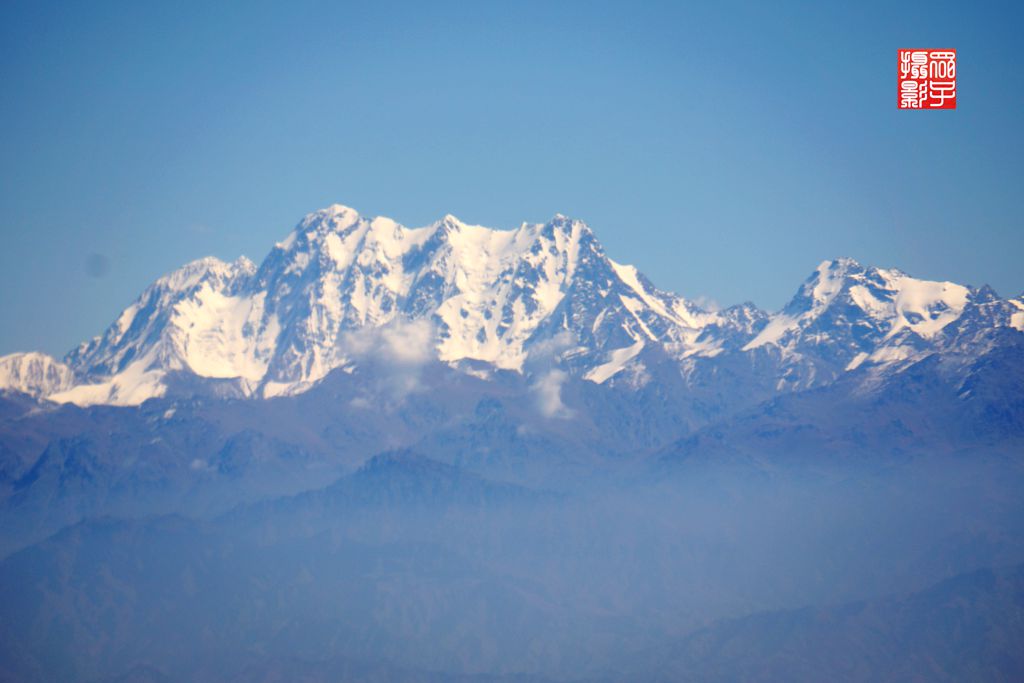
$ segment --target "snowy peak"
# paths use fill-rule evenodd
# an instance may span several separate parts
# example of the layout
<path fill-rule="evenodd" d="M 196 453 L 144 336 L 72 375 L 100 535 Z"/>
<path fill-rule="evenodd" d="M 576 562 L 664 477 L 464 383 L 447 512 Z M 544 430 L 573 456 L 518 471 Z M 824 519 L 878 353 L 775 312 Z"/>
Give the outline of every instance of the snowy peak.
<path fill-rule="evenodd" d="M 257 287 L 267 292 L 267 308 L 282 321 L 283 334 L 275 361 L 269 369 L 269 379 L 277 384 L 313 382 L 349 360 L 343 342 L 346 331 L 387 325 L 397 318 L 430 320 L 438 329 L 437 354 L 442 361 L 474 359 L 513 369 L 521 367 L 525 342 L 540 321 L 556 308 L 573 276 L 580 245 L 593 235 L 582 222 L 559 218 L 547 224 L 526 224 L 510 232 L 465 223 L 450 215 L 424 228 L 407 228 L 387 218 L 367 219 L 342 206 L 307 215 L 288 239 L 278 245 L 258 271 Z"/>
<path fill-rule="evenodd" d="M 976 289 L 948 281 L 933 281 L 914 278 L 899 270 L 866 267 L 851 259 L 824 261 L 803 284 L 794 297 L 781 312 L 771 317 L 767 324 L 743 349 L 752 352 L 771 350 L 780 355 L 783 365 L 803 365 L 809 369 L 797 381 L 818 382 L 861 367 L 899 365 L 948 347 L 954 335 L 976 340 L 975 330 L 979 327 L 1005 326 L 1011 324 L 1010 302 L 1001 300 L 988 286 Z"/>
<path fill-rule="evenodd" d="M 261 310 L 262 299 L 249 293 L 256 266 L 244 257 L 230 263 L 208 256 L 192 262 L 158 279 L 100 336 L 69 353 L 65 361 L 84 382 L 52 398 L 83 404 L 98 403 L 133 404 L 165 393 L 167 372 L 185 371 L 206 377 L 253 381 L 261 377 L 267 363 L 266 338 L 276 336 L 276 331 L 267 329 Z"/>
<path fill-rule="evenodd" d="M 843 289 L 853 283 L 862 281 L 871 276 L 870 270 L 853 259 L 847 258 L 840 258 L 827 261 L 823 261 L 801 286 L 796 294 L 782 312 L 789 314 L 799 314 L 812 311 L 820 311 L 826 308 L 842 293 Z"/>
<path fill-rule="evenodd" d="M 74 375 L 69 367 L 46 354 L 35 352 L 15 353 L 0 357 L 0 390 L 11 390 L 39 397 L 50 395 L 70 388 L 74 383 Z"/>
<path fill-rule="evenodd" d="M 584 243 L 590 231 L 581 221 L 556 220 L 545 224 L 524 224 L 514 231 L 500 231 L 474 226 L 465 226 L 444 233 L 444 242 L 434 254 L 417 295 L 422 300 L 433 280 L 443 282 L 443 288 L 430 297 L 436 304 L 435 313 L 440 335 L 440 357 L 448 362 L 466 359 L 484 361 L 506 369 L 522 369 L 529 341 L 544 321 L 554 314 L 571 288 L 584 249 L 588 258 L 603 258 L 595 240 Z"/>
<path fill-rule="evenodd" d="M 852 259 L 839 259 L 822 263 L 784 312 L 798 315 L 801 308 L 812 314 L 820 316 L 835 303 L 839 307 L 852 306 L 884 330 L 887 337 L 893 337 L 905 328 L 924 338 L 932 338 L 963 312 L 971 293 L 967 287 L 951 282 L 940 282 L 915 279 L 896 269 L 881 269 L 863 266 Z"/>
<path fill-rule="evenodd" d="M 845 326 L 856 324 L 862 328 L 856 336 L 867 344 L 894 337 L 905 330 L 925 339 L 932 338 L 961 315 L 972 295 L 972 290 L 956 283 L 915 279 L 898 270 L 866 267 L 851 259 L 837 259 L 823 262 L 805 282 L 791 301 L 746 347 L 752 349 L 771 344 L 783 347 L 791 346 L 809 335 L 825 335 Z"/>
<path fill-rule="evenodd" d="M 66 360 L 79 374 L 116 373 L 141 356 L 143 349 L 170 344 L 174 333 L 193 329 L 194 334 L 202 334 L 202 328 L 196 329 L 196 322 L 214 324 L 212 319 L 222 317 L 226 298 L 242 299 L 257 268 L 245 256 L 230 264 L 210 256 L 192 262 L 160 278 L 123 312 L 104 334 L 70 353 Z M 194 310 L 201 308 L 206 321 L 195 319 Z"/>
<path fill-rule="evenodd" d="M 212 287 L 220 287 L 227 283 L 235 283 L 255 274 L 256 268 L 252 261 L 243 256 L 230 264 L 212 256 L 198 259 L 158 279 L 150 289 L 171 292 L 182 292 L 190 290 L 205 282 L 211 283 Z"/>

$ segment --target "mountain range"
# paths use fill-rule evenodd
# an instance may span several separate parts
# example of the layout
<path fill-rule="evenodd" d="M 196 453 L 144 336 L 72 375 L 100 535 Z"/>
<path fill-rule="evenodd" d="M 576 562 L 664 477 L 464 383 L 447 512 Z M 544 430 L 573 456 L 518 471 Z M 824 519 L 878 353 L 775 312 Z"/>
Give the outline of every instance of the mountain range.
<path fill-rule="evenodd" d="M 748 303 L 713 311 L 681 296 L 658 289 L 634 267 L 613 262 L 586 223 L 559 215 L 544 224 L 525 224 L 510 232 L 466 224 L 449 215 L 424 228 L 406 228 L 387 218 L 365 218 L 349 207 L 334 205 L 306 216 L 258 265 L 243 257 L 230 264 L 208 256 L 188 264 L 153 283 L 101 334 L 57 360 L 40 353 L 17 353 L 0 358 L 0 387 L 60 403 L 136 405 L 155 397 L 197 395 L 267 398 L 304 392 L 335 370 L 347 371 L 376 359 L 404 367 L 435 360 L 483 378 L 504 371 L 524 374 L 557 373 L 544 379 L 553 386 L 562 375 L 638 388 L 668 370 L 685 390 L 700 393 L 710 378 L 727 374 L 734 385 L 715 398 L 721 403 L 729 392 L 762 397 L 825 385 L 857 370 L 867 383 L 936 353 L 946 358 L 977 358 L 999 343 L 1000 334 L 1024 332 L 1024 297 L 1002 299 L 990 288 L 916 279 L 898 270 L 868 267 L 845 257 L 821 263 L 782 310 L 771 314 Z M 553 393 L 551 412 L 561 406 Z"/>
<path fill-rule="evenodd" d="M 464 224 L 451 216 L 414 230 L 337 205 L 307 215 L 261 264 L 203 258 L 155 281 L 102 334 L 58 359 L 34 351 L 0 357 L 0 681 L 238 681 L 1019 680 L 1024 543 L 1024 297 L 1002 298 L 989 288 L 930 281 L 843 258 L 821 262 L 778 313 L 743 304 L 718 310 L 657 288 L 636 269 L 611 260 L 587 224 L 561 216 L 506 232 Z"/>

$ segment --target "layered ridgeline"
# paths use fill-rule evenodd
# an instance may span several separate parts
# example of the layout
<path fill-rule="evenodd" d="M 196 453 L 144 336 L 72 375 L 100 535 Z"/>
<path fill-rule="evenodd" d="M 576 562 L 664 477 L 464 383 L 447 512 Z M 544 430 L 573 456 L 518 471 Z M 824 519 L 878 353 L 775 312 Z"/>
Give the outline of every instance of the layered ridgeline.
<path fill-rule="evenodd" d="M 713 311 L 656 288 L 634 269 L 611 261 L 587 225 L 564 217 L 506 232 L 463 224 L 451 217 L 415 230 L 337 206 L 309 215 L 261 264 L 199 260 L 153 283 L 103 334 L 58 360 L 33 352 L 0 360 L 0 681 L 494 680 L 820 680 L 839 670 L 842 680 L 1021 680 L 1022 582 L 1024 557 L 1024 301 L 948 282 L 928 282 L 843 259 L 821 263 L 782 310 L 771 315 L 749 304 Z"/>
<path fill-rule="evenodd" d="M 335 205 L 306 216 L 259 266 L 243 257 L 231 264 L 205 257 L 157 280 L 100 336 L 74 349 L 61 362 L 37 352 L 0 357 L 0 388 L 62 403 L 137 405 L 152 397 L 200 394 L 264 398 L 305 392 L 334 370 L 350 371 L 382 353 L 395 364 L 438 361 L 486 379 L 501 371 L 529 374 L 541 365 L 593 383 L 638 389 L 653 381 L 696 390 L 710 384 L 756 397 L 827 384 L 854 371 L 868 383 L 934 354 L 963 361 L 982 356 L 1005 338 L 1024 332 L 1024 298 L 1002 299 L 989 288 L 918 280 L 899 271 L 866 267 L 846 258 L 822 263 L 783 310 L 772 315 L 747 304 L 712 311 L 680 296 L 657 289 L 633 267 L 611 261 L 587 224 L 559 215 L 546 224 L 525 224 L 511 232 L 464 224 L 450 215 L 425 228 L 406 228 L 385 217 L 365 218 L 346 206 Z"/>

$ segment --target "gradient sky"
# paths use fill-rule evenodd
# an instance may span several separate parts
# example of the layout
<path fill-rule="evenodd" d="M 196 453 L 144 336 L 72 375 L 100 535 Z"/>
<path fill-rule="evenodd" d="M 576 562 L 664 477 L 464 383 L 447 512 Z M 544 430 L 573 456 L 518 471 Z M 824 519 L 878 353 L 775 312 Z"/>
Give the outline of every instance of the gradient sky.
<path fill-rule="evenodd" d="M 102 330 L 155 278 L 199 256 L 259 259 L 308 211 L 336 202 L 418 227 L 450 212 L 468 222 L 506 228 L 564 213 L 587 220 L 617 261 L 635 264 L 661 288 L 726 304 L 749 300 L 769 309 L 779 308 L 821 260 L 841 255 L 931 278 L 992 285 L 1004 296 L 1024 292 L 1024 56 L 1020 5 L 975 2 L 777 3 L 381 3 L 60 3 L 5 1 L 0 10 L 0 353 L 38 349 L 59 355 Z M 896 110 L 896 50 L 902 47 L 952 47 L 958 50 L 958 111 L 906 112 Z"/>

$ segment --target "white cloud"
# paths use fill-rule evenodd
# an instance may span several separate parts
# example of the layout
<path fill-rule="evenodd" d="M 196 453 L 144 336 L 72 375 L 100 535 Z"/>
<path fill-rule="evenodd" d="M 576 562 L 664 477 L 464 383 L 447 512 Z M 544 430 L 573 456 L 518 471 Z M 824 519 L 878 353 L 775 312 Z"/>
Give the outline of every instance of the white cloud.
<path fill-rule="evenodd" d="M 710 312 L 719 312 L 722 308 L 718 301 L 710 297 L 702 295 L 690 298 L 690 301 L 700 308 Z"/>
<path fill-rule="evenodd" d="M 387 324 L 379 327 L 367 327 L 347 333 L 342 337 L 342 348 L 355 358 L 372 356 L 403 365 L 421 365 L 436 357 L 436 351 L 434 347 L 435 331 L 429 320 L 405 321 L 398 318 Z"/>
<path fill-rule="evenodd" d="M 381 327 L 368 327 L 346 333 L 341 340 L 341 348 L 358 366 L 369 371 L 374 378 L 377 391 L 388 399 L 399 402 L 408 395 L 420 389 L 420 373 L 423 366 L 436 358 L 436 338 L 434 326 L 429 320 L 410 321 L 396 319 Z M 365 407 L 368 403 L 364 398 L 359 407 Z"/>
<path fill-rule="evenodd" d="M 550 418 L 569 418 L 574 414 L 572 410 L 565 406 L 561 399 L 561 389 L 568 376 L 564 371 L 557 369 L 552 369 L 537 379 L 533 384 L 533 389 L 537 397 L 538 407 L 543 415 Z"/>
<path fill-rule="evenodd" d="M 561 396 L 562 387 L 569 377 L 567 373 L 556 366 L 564 353 L 575 346 L 575 339 L 568 330 L 564 330 L 550 339 L 535 345 L 530 351 L 525 367 L 531 378 L 530 384 L 535 397 L 538 410 L 546 417 L 553 418 L 568 419 L 575 413 L 563 403 Z"/>

